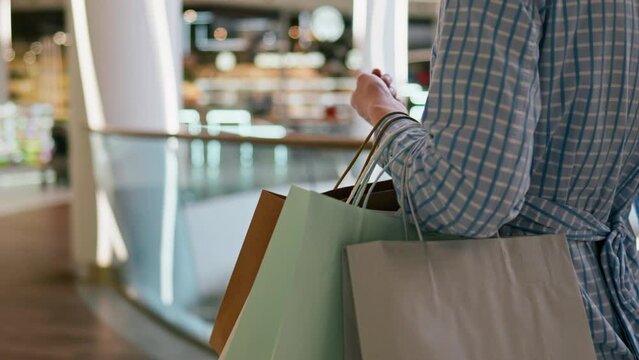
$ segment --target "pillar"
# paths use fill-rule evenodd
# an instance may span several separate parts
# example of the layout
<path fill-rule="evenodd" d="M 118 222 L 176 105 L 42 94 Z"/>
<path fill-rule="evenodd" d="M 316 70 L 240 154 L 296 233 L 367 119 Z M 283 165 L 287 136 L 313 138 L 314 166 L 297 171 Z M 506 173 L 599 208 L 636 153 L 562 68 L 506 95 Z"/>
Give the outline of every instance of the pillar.
<path fill-rule="evenodd" d="M 146 265 L 145 271 L 129 271 L 140 278 L 130 279 L 143 287 L 137 290 L 161 294 L 163 303 L 172 303 L 174 295 L 175 253 L 182 253 L 175 243 L 177 227 L 177 141 L 171 138 L 166 141 L 105 137 L 91 133 L 88 129 L 115 128 L 127 130 L 143 130 L 175 133 L 178 129 L 178 111 L 181 105 L 180 89 L 182 80 L 181 33 L 182 4 L 180 0 L 66 0 L 69 31 L 73 40 L 70 51 L 71 107 L 70 113 L 71 163 L 73 231 L 72 248 L 75 262 L 79 269 L 95 266 L 107 267 L 120 260 L 126 266 Z"/>
<path fill-rule="evenodd" d="M 396 85 L 408 82 L 408 0 L 353 0 L 353 34 L 355 47 L 362 51 L 363 59 L 361 71 L 369 72 L 374 68 L 379 68 L 393 77 Z M 370 130 L 370 126 L 359 120 L 354 127 L 354 134 L 360 136 L 367 134 Z"/>

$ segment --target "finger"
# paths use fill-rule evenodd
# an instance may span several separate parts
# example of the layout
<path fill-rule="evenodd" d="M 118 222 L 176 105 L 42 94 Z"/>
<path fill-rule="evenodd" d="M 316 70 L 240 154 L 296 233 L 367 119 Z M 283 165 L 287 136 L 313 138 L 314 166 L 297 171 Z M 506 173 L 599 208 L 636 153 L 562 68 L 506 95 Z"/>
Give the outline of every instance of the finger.
<path fill-rule="evenodd" d="M 357 82 L 358 85 L 366 83 L 375 82 L 383 82 L 380 77 L 370 73 L 360 73 L 358 77 L 356 78 Z"/>
<path fill-rule="evenodd" d="M 391 87 L 389 88 L 390 92 L 394 98 L 397 98 L 397 90 L 393 87 Z"/>
<path fill-rule="evenodd" d="M 365 84 L 368 82 L 368 78 L 370 77 L 374 77 L 371 74 L 367 73 L 360 73 L 356 78 L 356 87 L 355 91 L 364 88 Z"/>
<path fill-rule="evenodd" d="M 380 77 L 382 76 L 382 73 L 380 69 L 379 68 L 375 68 L 372 70 L 372 74 L 377 76 Z"/>
<path fill-rule="evenodd" d="M 392 86 L 391 85 L 393 81 L 392 77 L 388 74 L 383 74 L 381 77 L 388 86 Z"/>

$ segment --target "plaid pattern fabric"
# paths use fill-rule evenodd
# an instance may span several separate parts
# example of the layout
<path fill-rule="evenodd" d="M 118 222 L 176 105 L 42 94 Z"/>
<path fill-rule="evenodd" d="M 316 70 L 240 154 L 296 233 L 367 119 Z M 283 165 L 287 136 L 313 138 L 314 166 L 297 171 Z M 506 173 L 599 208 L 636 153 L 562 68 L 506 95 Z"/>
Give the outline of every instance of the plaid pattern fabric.
<path fill-rule="evenodd" d="M 631 205 L 639 189 L 639 44 L 639 3 L 635 0 L 443 0 L 437 34 L 433 50 L 431 85 L 422 127 L 399 131 L 402 121 L 392 124 L 385 136 L 395 136 L 381 157 L 384 166 L 393 158 L 388 170 L 399 185 L 397 190 L 406 210 L 413 213 L 424 229 L 475 237 L 487 237 L 499 232 L 504 235 L 559 233 L 566 234 L 578 277 L 597 353 L 600 359 L 639 359 L 639 264 L 635 242 L 627 220 Z"/>

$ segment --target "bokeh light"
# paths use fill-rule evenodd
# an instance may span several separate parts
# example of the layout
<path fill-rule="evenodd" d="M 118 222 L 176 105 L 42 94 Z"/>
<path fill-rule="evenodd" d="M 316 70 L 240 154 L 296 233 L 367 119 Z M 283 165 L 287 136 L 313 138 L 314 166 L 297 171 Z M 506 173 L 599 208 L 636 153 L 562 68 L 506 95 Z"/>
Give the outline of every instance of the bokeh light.
<path fill-rule="evenodd" d="M 213 33 L 214 38 L 218 41 L 222 41 L 227 39 L 228 35 L 228 31 L 223 27 L 219 27 L 214 30 L 214 35 Z"/>
<path fill-rule="evenodd" d="M 300 38 L 300 34 L 301 34 L 299 26 L 291 26 L 288 31 L 288 33 L 289 37 L 296 40 Z"/>
<path fill-rule="evenodd" d="M 236 67 L 237 59 L 234 53 L 226 51 L 219 53 L 216 57 L 215 61 L 215 65 L 218 70 L 223 72 L 227 72 L 232 70 Z"/>
<path fill-rule="evenodd" d="M 53 39 L 54 43 L 61 46 L 64 45 L 68 44 L 67 43 L 68 38 L 66 33 L 61 31 L 54 33 Z"/>
<path fill-rule="evenodd" d="M 187 9 L 189 10 L 184 11 L 183 16 L 183 20 L 187 23 L 191 24 L 195 22 L 196 21 L 198 16 L 197 11 L 196 11 L 192 9 Z"/>

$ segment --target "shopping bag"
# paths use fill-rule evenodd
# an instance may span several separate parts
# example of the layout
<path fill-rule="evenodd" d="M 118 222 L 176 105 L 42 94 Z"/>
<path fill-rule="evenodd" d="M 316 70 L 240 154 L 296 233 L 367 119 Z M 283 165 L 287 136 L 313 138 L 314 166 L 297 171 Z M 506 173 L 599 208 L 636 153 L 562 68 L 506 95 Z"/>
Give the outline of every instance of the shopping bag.
<path fill-rule="evenodd" d="M 408 242 L 386 241 L 354 245 L 346 248 L 344 279 L 344 294 L 345 360 L 397 359 L 478 360 L 596 360 L 594 349 L 576 277 L 565 238 L 558 235 L 511 238 L 430 242 Z"/>
<path fill-rule="evenodd" d="M 264 254 L 285 200 L 285 197 L 268 191 L 262 190 L 259 199 L 233 271 L 215 320 L 213 331 L 210 338 L 210 344 L 216 352 L 221 353 L 227 340 L 240 313 L 245 300 L 249 293 L 256 275 L 258 271 Z"/>
<path fill-rule="evenodd" d="M 403 118 L 407 118 L 407 115 L 402 113 L 388 114 L 394 116 L 382 124 L 382 122 L 376 124 L 361 145 L 337 182 L 334 190 L 321 195 L 314 193 L 311 199 L 334 199 L 347 200 L 347 202 L 356 204 L 358 206 L 371 210 L 386 211 L 396 211 L 399 207 L 393 185 L 391 181 L 379 183 L 365 185 L 371 177 L 375 165 L 381 152 L 376 152 L 376 149 L 387 147 L 389 139 L 383 144 L 378 141 L 391 124 L 396 121 Z M 254 354 L 261 354 L 266 357 L 266 353 L 257 348 L 255 344 L 250 341 L 250 338 L 242 337 L 246 331 L 240 326 L 240 335 L 237 342 L 234 340 L 224 346 L 224 340 L 228 337 L 228 333 L 232 327 L 235 340 L 235 332 L 238 328 L 237 314 L 242 307 L 240 304 L 246 304 L 246 291 L 252 289 L 250 293 L 269 291 L 278 291 L 277 287 L 272 287 L 267 280 L 263 280 L 262 286 L 259 290 L 255 290 L 254 286 L 248 285 L 256 275 L 255 273 L 259 267 L 259 273 L 267 273 L 263 277 L 267 279 L 274 273 L 283 269 L 289 274 L 296 274 L 297 269 L 286 265 L 295 265 L 297 260 L 294 250 L 300 246 L 304 242 L 297 242 L 291 247 L 280 247 L 269 244 L 267 249 L 275 248 L 279 250 L 273 250 L 274 255 L 271 255 L 272 262 L 281 257 L 286 258 L 279 264 L 273 265 L 267 262 L 268 265 L 260 264 L 256 264 L 256 260 L 266 261 L 266 258 L 256 257 L 252 258 L 253 266 L 248 267 L 250 274 L 244 277 L 246 284 L 241 288 L 245 291 L 238 296 L 231 294 L 228 296 L 236 304 L 227 320 L 228 325 L 224 326 L 224 331 L 220 340 L 215 340 L 218 352 L 220 347 L 223 347 L 225 352 L 225 358 L 234 358 L 237 346 L 232 344 L 239 343 L 256 350 L 252 350 Z M 302 237 L 307 233 L 300 233 L 308 230 L 303 226 L 291 225 L 290 222 L 294 222 L 301 219 L 304 225 L 308 220 L 307 216 L 311 216 L 311 211 L 303 212 L 297 212 L 290 210 L 290 214 L 283 221 L 280 217 L 277 227 L 282 229 L 275 238 L 285 242 L 300 236 Z M 369 155 L 364 164 L 364 168 L 358 177 L 356 183 L 356 191 L 353 187 L 343 188 L 338 187 L 352 168 L 358 158 L 362 153 L 369 141 L 376 132 L 379 135 L 371 148 Z M 321 231 L 333 228 L 342 221 L 342 225 L 346 227 L 351 227 L 350 232 L 344 230 L 344 234 L 352 234 L 352 230 L 361 226 L 361 218 L 359 223 L 353 223 L 350 217 L 333 219 L 337 213 L 333 213 L 329 212 L 325 213 L 320 212 L 318 217 L 312 217 L 311 222 L 318 221 L 323 221 L 322 226 L 318 226 L 316 230 Z M 339 238 L 335 243 L 327 242 L 327 249 L 331 255 L 325 259 L 332 265 L 336 260 L 333 256 L 336 251 L 341 251 L 343 241 L 347 239 L 351 242 L 362 237 L 358 231 L 355 237 L 348 237 Z M 326 278 L 320 279 L 323 281 L 330 279 L 330 286 L 326 284 L 327 293 L 328 305 L 330 306 L 334 305 L 335 294 L 332 292 L 334 288 L 341 280 L 341 276 L 336 276 L 331 270 Z M 354 206 L 334 201 L 330 202 L 337 208 L 346 209 L 350 209 L 355 212 L 354 214 L 361 217 L 362 213 L 357 212 L 358 208 Z M 254 253 L 263 254 L 264 248 L 271 238 L 267 235 L 261 235 L 259 250 Z M 269 323 L 268 320 L 261 319 L 262 323 L 267 324 L 266 328 L 279 329 L 281 319 L 276 317 L 276 323 Z M 268 341 L 273 333 L 271 332 L 260 340 L 265 340 L 261 344 L 267 347 L 272 346 L 276 343 L 269 344 Z M 256 322 L 254 318 L 255 314 L 251 314 L 248 319 L 240 324 Z M 328 319 L 331 326 L 335 327 L 337 318 L 332 316 Z M 282 282 L 280 283 L 274 282 L 275 285 L 287 286 L 291 286 L 291 283 Z M 304 252 L 300 258 L 312 256 L 313 252 Z M 303 201 L 303 196 L 298 199 L 293 200 L 289 199 L 285 203 Z M 250 243 L 256 240 L 245 241 L 244 246 L 251 247 Z M 302 205 L 303 209 L 311 208 L 313 204 Z M 375 223 L 372 227 L 383 225 L 383 221 L 379 223 Z M 395 225 L 397 225 L 397 219 L 393 216 L 391 216 Z M 238 359 L 243 359 L 248 358 L 243 355 L 239 355 Z M 311 236 L 306 237 L 310 239 L 320 233 L 318 232 Z M 262 295 L 251 295 L 252 297 L 261 298 Z M 293 256 L 289 256 L 288 251 L 293 251 Z M 355 195 L 359 196 L 355 200 L 351 197 Z M 269 289 L 265 290 L 265 284 L 268 284 Z M 339 341 L 339 346 L 343 345 L 343 341 Z M 242 266 L 239 266 L 239 271 L 243 271 Z M 302 266 L 302 273 L 307 270 Z M 277 311 L 270 314 L 277 316 Z M 359 195 L 368 194 L 365 198 Z M 303 191 L 299 189 L 291 193 Z M 404 230 L 405 238 L 407 238 L 406 230 Z M 276 281 L 283 281 L 281 277 Z M 338 266 L 338 275 L 341 270 Z M 276 353 L 272 353 L 271 356 L 276 356 Z M 233 320 L 235 320 L 235 324 L 231 325 Z M 416 121 L 413 126 L 418 126 Z M 267 306 L 265 311 L 270 311 Z M 337 336 L 341 337 L 341 333 L 338 333 Z M 232 354 L 227 356 L 227 351 Z M 238 264 L 234 270 L 238 270 Z M 278 336 L 282 334 L 278 330 Z M 276 307 L 282 305 L 278 303 Z M 314 312 L 309 312 L 312 316 Z M 298 205 L 289 205 L 293 207 Z M 334 315 L 340 315 L 336 312 Z M 392 230 L 391 226 L 388 230 Z M 287 238 L 283 240 L 279 238 Z M 268 254 L 272 251 L 268 250 Z M 266 268 L 270 270 L 262 270 Z M 320 357 L 322 353 L 318 353 Z M 232 277 L 231 282 L 234 281 Z"/>
<path fill-rule="evenodd" d="M 209 342 L 217 354 L 221 353 L 242 308 L 248 296 L 260 266 L 286 197 L 264 190 L 260 196 L 228 285 L 220 306 Z M 378 183 L 372 192 L 371 198 L 366 207 L 372 209 L 392 211 L 399 208 L 391 180 Z M 325 196 L 344 201 L 351 193 L 353 186 L 336 189 L 326 192 Z"/>
<path fill-rule="evenodd" d="M 235 322 L 231 331 L 227 338 L 227 340 L 225 344 L 229 342 L 231 340 L 230 339 L 234 338 L 237 325 L 240 320 L 242 316 L 242 312 L 240 311 L 239 315 L 237 317 L 236 322 Z M 218 352 L 219 355 L 218 360 L 227 360 L 227 351 L 228 347 L 224 346 L 221 351 Z"/>
<path fill-rule="evenodd" d="M 341 286 L 341 255 L 346 245 L 383 238 L 392 239 L 415 239 L 414 230 L 405 228 L 402 219 L 393 213 L 356 207 L 322 194 L 295 187 L 290 190 L 251 290 L 242 310 L 242 316 L 224 350 L 226 360 L 266 359 L 289 360 L 338 360 L 343 358 L 343 340 Z"/>

